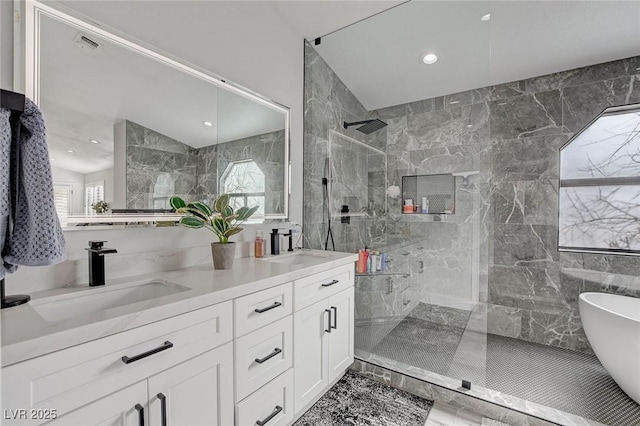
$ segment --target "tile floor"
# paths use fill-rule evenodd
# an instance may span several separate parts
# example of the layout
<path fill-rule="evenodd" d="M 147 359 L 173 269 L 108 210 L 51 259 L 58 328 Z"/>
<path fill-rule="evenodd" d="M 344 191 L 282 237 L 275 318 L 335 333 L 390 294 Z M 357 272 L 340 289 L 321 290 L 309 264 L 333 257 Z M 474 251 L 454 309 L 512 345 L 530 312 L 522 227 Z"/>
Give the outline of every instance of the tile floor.
<path fill-rule="evenodd" d="M 528 342 L 522 340 L 482 333 L 483 345 L 477 349 L 477 362 L 451 363 L 462 349 L 463 329 L 408 317 L 401 321 L 392 329 L 385 330 L 388 334 L 382 338 L 373 328 L 380 325 L 363 323 L 356 326 L 356 350 L 361 352 L 365 350 L 371 354 L 458 379 L 465 378 L 480 386 L 542 405 L 550 407 L 610 425 L 640 425 L 640 406 L 623 393 L 606 372 L 594 355 Z M 475 349 L 466 347 L 466 355 L 475 355 L 470 350 Z M 376 337 L 373 341 L 367 336 Z"/>

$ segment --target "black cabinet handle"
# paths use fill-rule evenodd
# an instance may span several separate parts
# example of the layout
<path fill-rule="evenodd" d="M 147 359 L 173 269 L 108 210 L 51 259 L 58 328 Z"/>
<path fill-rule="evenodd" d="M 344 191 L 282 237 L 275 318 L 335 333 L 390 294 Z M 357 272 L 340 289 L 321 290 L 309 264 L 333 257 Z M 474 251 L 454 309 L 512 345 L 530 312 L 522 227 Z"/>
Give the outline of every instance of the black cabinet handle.
<path fill-rule="evenodd" d="M 159 347 L 132 357 L 124 356 L 120 359 L 126 364 L 129 364 L 137 361 L 165 350 L 169 349 L 173 347 L 173 343 L 169 341 L 165 341 L 164 344 Z"/>
<path fill-rule="evenodd" d="M 273 304 L 265 308 L 256 308 L 254 311 L 257 313 L 263 313 L 272 309 L 273 309 L 283 305 L 282 304 L 281 302 L 274 302 Z"/>
<path fill-rule="evenodd" d="M 325 332 L 331 333 L 331 325 L 332 321 L 331 318 L 332 314 L 331 310 L 327 309 L 325 309 L 325 313 L 326 312 L 329 314 L 328 319 L 328 328 L 325 329 Z"/>
<path fill-rule="evenodd" d="M 256 358 L 255 361 L 256 363 L 261 364 L 279 354 L 283 351 L 282 350 L 278 348 L 275 348 L 273 352 L 263 358 Z"/>
<path fill-rule="evenodd" d="M 329 326 L 332 327 L 330 328 L 337 329 L 337 307 L 333 306 L 331 308 L 333 311 L 333 325 Z"/>
<path fill-rule="evenodd" d="M 161 426 L 167 426 L 167 408 L 166 397 L 163 393 L 158 393 L 157 396 L 161 403 Z"/>
<path fill-rule="evenodd" d="M 321 284 L 323 288 L 324 287 L 328 287 L 333 285 L 339 283 L 339 280 L 335 280 L 335 279 L 328 283 L 325 283 Z"/>
<path fill-rule="evenodd" d="M 259 426 L 263 426 L 269 422 L 271 420 L 284 409 L 280 406 L 276 405 L 275 410 L 267 417 L 263 420 L 259 420 L 255 423 Z"/>
<path fill-rule="evenodd" d="M 140 426 L 144 426 L 144 409 L 141 404 L 140 405 L 139 403 L 135 405 L 135 409 L 138 411 L 139 425 Z"/>

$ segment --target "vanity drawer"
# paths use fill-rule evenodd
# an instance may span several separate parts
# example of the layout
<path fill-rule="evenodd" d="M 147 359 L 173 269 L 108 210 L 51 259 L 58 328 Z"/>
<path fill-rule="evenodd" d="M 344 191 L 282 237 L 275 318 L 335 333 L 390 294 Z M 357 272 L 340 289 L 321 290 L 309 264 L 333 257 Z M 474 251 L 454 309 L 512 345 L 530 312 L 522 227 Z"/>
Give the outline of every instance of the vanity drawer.
<path fill-rule="evenodd" d="M 354 265 L 350 264 L 326 271 L 296 280 L 294 283 L 294 291 L 295 311 L 302 309 L 330 296 L 346 289 L 354 285 Z"/>
<path fill-rule="evenodd" d="M 143 326 L 16 364 L 3 369 L 3 408 L 56 409 L 59 416 L 85 404 L 98 399 L 232 340 L 232 303 L 229 301 Z M 20 421 L 19 425 L 36 424 L 38 422 Z M 4 384 L 11 384 L 10 388 L 4 388 Z"/>
<path fill-rule="evenodd" d="M 293 323 L 292 316 L 288 316 L 276 322 L 235 340 L 236 396 L 236 402 L 241 400 L 292 366 L 293 362 Z"/>
<path fill-rule="evenodd" d="M 292 282 L 284 284 L 242 297 L 235 300 L 235 337 L 242 336 L 257 329 L 293 313 L 293 291 Z"/>
<path fill-rule="evenodd" d="M 264 423 L 271 416 L 266 425 L 270 426 L 286 426 L 292 421 L 294 416 L 293 405 L 293 386 L 294 382 L 293 369 L 289 370 L 269 383 L 241 402 L 236 405 L 236 426 L 255 426 L 259 420 Z"/>

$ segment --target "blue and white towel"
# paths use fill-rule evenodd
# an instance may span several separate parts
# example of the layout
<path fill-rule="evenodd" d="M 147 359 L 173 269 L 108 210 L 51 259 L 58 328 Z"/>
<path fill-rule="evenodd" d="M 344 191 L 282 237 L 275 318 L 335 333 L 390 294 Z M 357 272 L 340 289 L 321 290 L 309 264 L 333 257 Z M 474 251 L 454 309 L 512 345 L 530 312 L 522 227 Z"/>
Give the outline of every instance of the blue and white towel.
<path fill-rule="evenodd" d="M 10 206 L 10 186 L 9 171 L 12 134 L 9 121 L 10 111 L 0 108 L 0 250 L 4 254 L 0 267 L 0 279 L 4 277 L 6 272 L 14 272 L 18 265 L 27 266 L 40 266 L 58 263 L 66 259 L 65 242 L 60 223 L 55 209 L 52 176 L 46 140 L 44 119 L 38 107 L 30 100 L 26 99 L 25 111 L 20 118 L 21 131 L 20 139 L 13 142 L 19 144 L 19 153 L 18 198 L 15 206 Z M 12 208 L 16 208 L 16 220 L 13 226 L 9 224 Z"/>

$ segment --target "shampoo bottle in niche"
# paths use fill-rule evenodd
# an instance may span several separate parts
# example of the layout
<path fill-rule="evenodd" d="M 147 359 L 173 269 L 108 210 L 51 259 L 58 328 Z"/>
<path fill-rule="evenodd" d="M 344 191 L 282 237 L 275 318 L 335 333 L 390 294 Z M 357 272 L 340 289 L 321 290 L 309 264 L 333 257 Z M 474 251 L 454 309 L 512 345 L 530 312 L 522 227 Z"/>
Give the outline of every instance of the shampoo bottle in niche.
<path fill-rule="evenodd" d="M 426 214 L 430 213 L 429 212 L 429 201 L 427 197 L 422 197 L 422 200 L 421 213 Z"/>
<path fill-rule="evenodd" d="M 264 241 L 262 233 L 262 231 L 257 231 L 256 236 L 256 238 L 254 244 L 254 254 L 256 258 L 260 258 L 264 257 Z"/>

